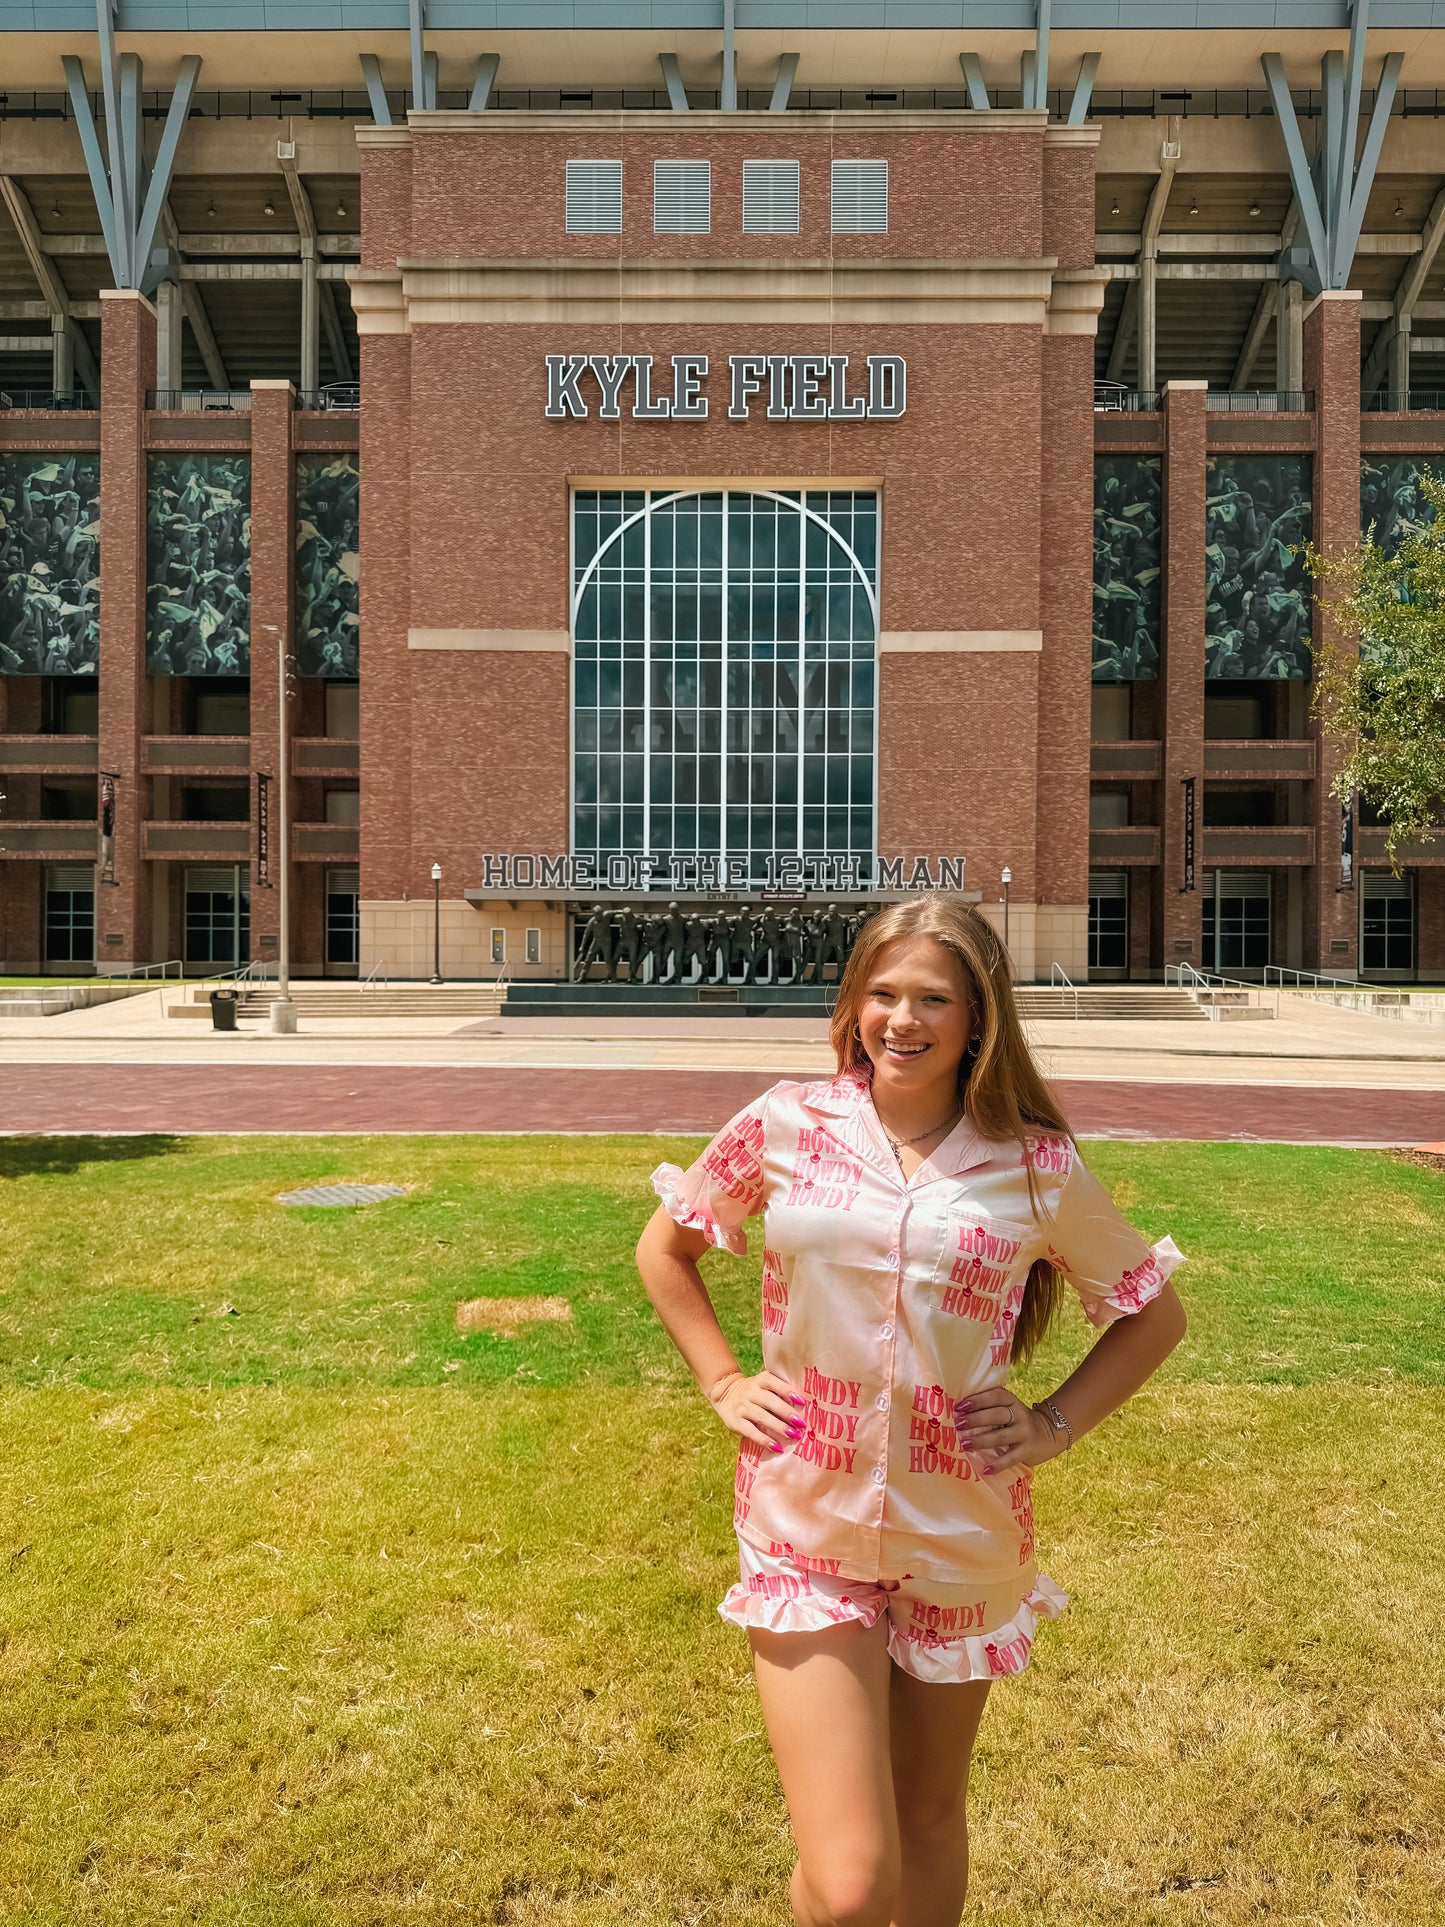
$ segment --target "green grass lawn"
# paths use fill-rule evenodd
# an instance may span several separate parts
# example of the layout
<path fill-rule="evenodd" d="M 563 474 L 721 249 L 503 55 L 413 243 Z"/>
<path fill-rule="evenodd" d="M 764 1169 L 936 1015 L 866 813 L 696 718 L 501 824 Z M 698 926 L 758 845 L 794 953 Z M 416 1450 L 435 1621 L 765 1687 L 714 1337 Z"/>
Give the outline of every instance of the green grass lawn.
<path fill-rule="evenodd" d="M 568 1927 L 783 1927 L 790 1843 L 740 1636 L 713 1609 L 733 1575 L 730 1447 L 655 1323 L 629 1262 L 653 1163 L 694 1149 L 653 1139 L 0 1139 L 0 1919 L 7 1923 L 498 1923 Z M 1372 1927 L 1444 1920 L 1445 1476 L 1435 1444 L 1445 1420 L 1445 1175 L 1379 1154 L 1282 1147 L 1096 1144 L 1088 1156 L 1141 1229 L 1180 1242 L 1191 1335 L 1151 1389 L 1036 1483 L 1041 1559 L 1075 1603 L 1041 1634 L 1031 1670 L 992 1693 L 975 1778 L 975 1885 L 968 1919 L 995 1926 L 1282 1922 Z M 464 1337 L 454 1328 L 460 1299 L 563 1296 L 574 1319 Z M 757 1260 L 714 1257 L 708 1275 L 742 1359 L 756 1360 Z M 357 1211 L 289 1210 L 276 1192 L 340 1177 L 410 1185 L 405 1198 Z M 1019 1388 L 1046 1389 L 1088 1340 L 1074 1313 Z"/>

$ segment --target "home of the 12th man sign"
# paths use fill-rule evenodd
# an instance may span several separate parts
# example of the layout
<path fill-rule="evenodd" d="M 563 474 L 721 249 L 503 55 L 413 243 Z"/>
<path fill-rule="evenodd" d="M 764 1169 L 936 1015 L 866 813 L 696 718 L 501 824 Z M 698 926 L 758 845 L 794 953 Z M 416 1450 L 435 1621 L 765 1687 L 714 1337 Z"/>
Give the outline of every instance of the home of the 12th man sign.
<path fill-rule="evenodd" d="M 829 420 L 896 419 L 906 412 L 907 371 L 903 356 L 867 355 L 863 369 L 855 370 L 848 355 L 736 355 L 729 356 L 728 420 L 748 420 L 754 397 L 771 420 Z M 698 353 L 670 356 L 670 393 L 665 362 L 655 375 L 653 355 L 547 355 L 547 419 L 588 418 L 593 406 L 599 420 L 620 420 L 625 409 L 635 419 L 706 420 L 711 404 L 704 387 L 709 375 L 709 357 Z"/>

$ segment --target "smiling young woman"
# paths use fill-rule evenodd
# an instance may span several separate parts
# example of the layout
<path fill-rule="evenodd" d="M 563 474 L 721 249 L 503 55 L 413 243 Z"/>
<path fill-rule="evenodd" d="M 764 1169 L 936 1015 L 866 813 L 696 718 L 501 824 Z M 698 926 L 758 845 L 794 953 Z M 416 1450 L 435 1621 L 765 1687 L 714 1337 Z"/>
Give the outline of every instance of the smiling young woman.
<path fill-rule="evenodd" d="M 841 981 L 831 1029 L 838 1075 L 816 1084 L 779 1083 L 728 1123 L 687 1171 L 662 1165 L 653 1177 L 662 1202 L 638 1242 L 638 1268 L 655 1309 L 725 1425 L 740 1436 L 735 1513 L 742 1576 L 718 1610 L 749 1633 L 762 1706 L 799 1850 L 790 1890 L 797 1927 L 958 1927 L 967 1885 L 966 1793 L 971 1752 L 991 1681 L 1026 1665 L 1038 1617 L 1058 1615 L 1068 1598 L 1035 1564 L 1030 1490 L 1033 1468 L 1066 1449 L 1136 1392 L 1184 1335 L 1185 1317 L 1168 1276 L 1182 1256 L 1169 1238 L 1149 1248 L 1085 1168 L 1055 1100 L 1029 1056 L 1002 947 L 986 920 L 959 900 L 935 895 L 887 908 L 865 924 Z M 709 1246 L 745 1251 L 744 1222 L 763 1211 L 762 1372 L 744 1374 L 722 1333 L 697 1266 Z M 1053 1396 L 1028 1407 L 1006 1387 L 1011 1360 L 1029 1355 L 1058 1308 L 1066 1280 L 1101 1337 Z"/>

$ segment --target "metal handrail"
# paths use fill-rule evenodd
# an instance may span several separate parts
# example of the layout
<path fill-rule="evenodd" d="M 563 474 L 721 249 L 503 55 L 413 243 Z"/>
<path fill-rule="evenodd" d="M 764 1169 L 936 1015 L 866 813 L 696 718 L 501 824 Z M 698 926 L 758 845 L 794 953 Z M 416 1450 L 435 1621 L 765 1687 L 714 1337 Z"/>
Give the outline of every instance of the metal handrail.
<path fill-rule="evenodd" d="M 183 960 L 175 959 L 159 963 L 134 966 L 124 970 L 104 973 L 108 979 L 114 981 L 141 979 L 148 980 L 153 973 L 158 972 L 164 982 L 171 969 L 175 969 L 178 978 L 183 976 L 184 969 Z"/>
<path fill-rule="evenodd" d="M 1258 997 L 1263 1008 L 1264 992 L 1268 986 L 1228 977 L 1218 972 L 1202 970 L 1186 961 L 1175 964 L 1166 964 L 1164 968 L 1164 981 L 1166 986 L 1172 983 L 1191 992 L 1198 1002 L 1199 993 L 1220 989 L 1246 992 L 1251 998 Z M 1275 1000 L 1275 1012 L 1278 1017 L 1279 1001 L 1277 992 Z"/>
<path fill-rule="evenodd" d="M 1079 993 L 1078 988 L 1059 964 L 1055 962 L 1051 965 L 1050 988 L 1062 986 L 1072 992 L 1073 1004 L 1073 1021 L 1079 1020 Z"/>
<path fill-rule="evenodd" d="M 361 982 L 358 993 L 363 994 L 369 989 L 376 988 L 379 978 L 380 986 L 383 990 L 390 988 L 385 958 L 379 958 Z"/>
<path fill-rule="evenodd" d="M 1332 995 L 1343 993 L 1353 997 L 1368 998 L 1371 1008 L 1403 1008 L 1408 992 L 1374 987 L 1354 979 L 1341 979 L 1310 972 L 1289 969 L 1285 967 L 1271 965 L 1265 967 L 1264 977 L 1267 985 L 1273 977 L 1278 979 L 1278 989 L 1283 990 L 1286 978 L 1292 979 L 1292 988 L 1304 994 Z"/>

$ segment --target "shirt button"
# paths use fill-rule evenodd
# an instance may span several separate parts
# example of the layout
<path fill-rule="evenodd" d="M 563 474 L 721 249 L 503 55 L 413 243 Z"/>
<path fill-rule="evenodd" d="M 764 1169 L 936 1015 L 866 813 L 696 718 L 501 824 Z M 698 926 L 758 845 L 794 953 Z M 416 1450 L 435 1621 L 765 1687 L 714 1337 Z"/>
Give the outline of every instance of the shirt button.
<path fill-rule="evenodd" d="M 875 1484 L 884 1484 L 885 1476 L 884 1470 L 880 1467 L 874 1467 L 872 1474 L 872 1479 Z"/>
<path fill-rule="evenodd" d="M 898 1261 L 898 1252 L 895 1250 L 888 1252 L 886 1261 L 890 1267 L 896 1266 Z"/>
<path fill-rule="evenodd" d="M 881 1336 L 886 1340 L 891 1338 L 893 1334 L 893 1328 L 891 1324 L 884 1324 L 881 1328 Z"/>
<path fill-rule="evenodd" d="M 877 1409 L 881 1411 L 886 1411 L 889 1406 L 889 1400 L 887 1394 L 877 1396 L 876 1403 Z"/>

